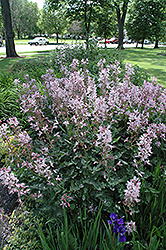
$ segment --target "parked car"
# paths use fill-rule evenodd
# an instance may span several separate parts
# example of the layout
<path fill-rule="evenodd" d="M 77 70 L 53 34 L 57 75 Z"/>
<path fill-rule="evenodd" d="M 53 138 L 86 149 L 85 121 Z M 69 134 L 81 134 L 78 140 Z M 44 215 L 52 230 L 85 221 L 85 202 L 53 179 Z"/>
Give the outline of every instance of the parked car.
<path fill-rule="evenodd" d="M 130 39 L 128 41 L 129 44 L 135 43 L 136 42 Z"/>
<path fill-rule="evenodd" d="M 109 44 L 110 43 L 110 39 L 105 39 L 107 40 L 103 39 L 99 41 L 99 43 L 103 43 L 106 44 L 104 43 Z"/>
<path fill-rule="evenodd" d="M 1 35 L 0 36 L 0 47 L 3 46 L 3 39 Z"/>
<path fill-rule="evenodd" d="M 45 39 L 47 38 L 41 37 L 38 37 L 34 38 L 35 39 L 29 41 L 28 44 L 33 45 L 37 45 L 35 46 L 40 45 L 45 45 L 49 44 L 49 40 Z"/>
<path fill-rule="evenodd" d="M 118 43 L 118 38 L 117 37 L 113 37 L 110 39 L 110 43 L 114 44 Z"/>
<path fill-rule="evenodd" d="M 144 40 L 144 44 L 151 44 L 151 41 L 150 41 L 146 39 Z"/>
<path fill-rule="evenodd" d="M 124 44 L 128 44 L 129 42 L 129 40 L 125 38 L 124 37 L 123 42 Z"/>

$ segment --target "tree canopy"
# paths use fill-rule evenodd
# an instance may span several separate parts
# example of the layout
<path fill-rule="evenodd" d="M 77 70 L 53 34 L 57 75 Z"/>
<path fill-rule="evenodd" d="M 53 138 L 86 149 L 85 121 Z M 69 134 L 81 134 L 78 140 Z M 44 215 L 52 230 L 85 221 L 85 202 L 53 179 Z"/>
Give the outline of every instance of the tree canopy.
<path fill-rule="evenodd" d="M 29 0 L 10 0 L 10 5 L 12 21 L 13 29 L 17 34 L 18 39 L 20 39 L 20 36 L 24 36 L 27 35 L 30 37 L 31 37 L 36 33 L 38 32 L 37 21 L 38 23 L 39 15 L 39 10 L 36 3 L 30 2 L 27 1 Z"/>
<path fill-rule="evenodd" d="M 67 26 L 67 21 L 64 15 L 63 11 L 59 11 L 51 9 L 49 9 L 47 5 L 45 5 L 41 13 L 41 15 L 40 19 L 39 24 L 38 24 L 40 28 L 44 34 L 48 34 L 51 35 L 55 33 L 56 34 L 57 42 L 58 44 L 58 38 L 60 33 L 61 35 L 66 28 Z"/>
<path fill-rule="evenodd" d="M 137 41 L 141 41 L 142 43 L 142 47 L 143 49 L 144 40 L 146 39 L 153 40 L 158 40 L 161 38 L 162 34 L 164 15 L 164 10 L 166 5 L 166 1 L 164 0 L 163 1 L 159 0 L 139 0 L 135 1 L 132 7 L 129 12 L 129 18 L 126 25 L 127 32 L 129 37 Z"/>
<path fill-rule="evenodd" d="M 118 47 L 119 49 L 123 49 L 123 45 L 124 31 L 124 25 L 126 17 L 128 6 L 128 5 L 130 1 L 131 0 L 122 0 L 124 1 L 118 0 L 112 0 L 112 3 L 116 10 L 118 25 Z"/>
<path fill-rule="evenodd" d="M 101 8 L 100 8 L 98 12 L 96 12 L 96 18 L 94 24 L 95 29 L 95 34 L 100 37 L 104 37 L 104 38 L 106 42 L 106 39 L 112 36 L 117 36 L 117 31 L 118 27 L 117 23 L 116 14 L 113 10 L 114 9 L 110 8 L 109 9 L 105 6 Z M 106 43 L 105 41 L 105 45 L 106 47 Z"/>
<path fill-rule="evenodd" d="M 77 20 L 78 21 L 82 21 L 84 25 L 85 30 L 86 42 L 88 48 L 88 43 L 90 34 L 91 24 L 94 19 L 95 13 L 95 8 L 98 6 L 104 6 L 107 1 L 108 0 L 69 0 L 65 1 L 61 0 L 46 0 L 46 2 L 51 9 L 57 9 L 66 7 L 66 16 L 70 18 L 71 21 Z"/>

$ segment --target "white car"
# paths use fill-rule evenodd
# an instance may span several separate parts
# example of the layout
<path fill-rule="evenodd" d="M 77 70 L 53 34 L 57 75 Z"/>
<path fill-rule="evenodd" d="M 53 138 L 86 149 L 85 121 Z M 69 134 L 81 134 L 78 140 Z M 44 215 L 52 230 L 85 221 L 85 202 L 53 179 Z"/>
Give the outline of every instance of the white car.
<path fill-rule="evenodd" d="M 47 38 L 41 37 L 37 37 L 32 40 L 27 43 L 31 45 L 37 45 L 35 46 L 40 45 L 45 45 L 49 44 L 49 40 L 45 39 Z"/>

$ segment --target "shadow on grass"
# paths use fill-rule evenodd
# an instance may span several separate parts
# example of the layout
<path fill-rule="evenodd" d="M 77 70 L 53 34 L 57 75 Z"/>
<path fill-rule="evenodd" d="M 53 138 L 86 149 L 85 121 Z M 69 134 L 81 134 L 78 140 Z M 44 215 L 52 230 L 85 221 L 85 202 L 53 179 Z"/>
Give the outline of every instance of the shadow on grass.
<path fill-rule="evenodd" d="M 49 51 L 35 51 L 37 52 L 33 52 L 36 54 L 30 53 L 28 53 L 24 55 L 25 54 L 21 55 L 21 53 L 19 57 L 11 58 L 5 58 L 7 57 L 0 58 L 0 71 L 4 73 L 8 71 L 8 70 L 11 66 L 13 64 L 21 60 L 26 59 L 24 60 L 29 59 L 39 57 L 42 55 L 42 56 L 46 55 L 46 56 L 51 52 Z"/>
<path fill-rule="evenodd" d="M 142 48 L 127 48 L 124 50 L 117 50 L 124 62 L 125 63 L 129 62 L 132 66 L 136 65 L 145 70 L 151 77 L 155 76 L 158 80 L 158 84 L 159 84 L 166 88 L 166 57 L 161 55 L 163 50 L 162 48 L 157 49 L 149 48 L 140 49 Z M 34 51 L 36 52 L 28 53 L 19 53 L 20 57 L 16 58 L 6 58 L 0 59 L 0 71 L 5 72 L 7 72 L 10 66 L 14 63 L 24 58 L 26 59 L 38 57 L 42 55 L 47 55 L 51 52 L 49 51 Z M 107 48 L 108 52 L 114 49 L 112 48 Z"/>
<path fill-rule="evenodd" d="M 0 71 L 5 72 L 7 72 L 9 68 L 11 65 L 19 60 L 21 60 L 25 57 L 17 57 L 15 58 L 4 58 L 0 60 Z"/>
<path fill-rule="evenodd" d="M 161 55 L 163 50 L 162 48 L 156 49 L 148 48 L 144 49 L 138 48 L 132 49 L 134 48 L 126 48 L 125 50 L 119 51 L 120 55 L 124 62 L 125 63 L 129 62 L 132 66 L 136 65 L 143 69 L 152 77 L 154 76 L 157 77 L 158 81 L 157 80 L 158 84 L 159 84 L 166 88 L 166 57 Z"/>

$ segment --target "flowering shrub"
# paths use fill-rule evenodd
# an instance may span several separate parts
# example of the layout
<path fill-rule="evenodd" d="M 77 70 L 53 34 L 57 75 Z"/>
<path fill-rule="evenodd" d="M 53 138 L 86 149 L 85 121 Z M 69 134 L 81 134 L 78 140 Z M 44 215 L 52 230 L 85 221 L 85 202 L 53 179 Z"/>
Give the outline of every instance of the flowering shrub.
<path fill-rule="evenodd" d="M 99 70 L 97 66 L 97 64 L 101 58 L 105 58 L 105 60 L 108 64 L 112 64 L 115 60 L 115 59 L 119 61 L 122 66 L 122 59 L 120 53 L 116 49 L 108 51 L 107 49 L 102 49 L 98 48 L 97 44 L 91 43 L 90 41 L 88 50 L 86 50 L 84 44 L 78 44 L 73 46 L 69 45 L 63 46 L 63 48 L 57 48 L 51 52 L 50 61 L 51 68 L 55 71 L 54 72 L 58 78 L 61 77 L 61 71 L 66 68 L 70 71 L 70 66 L 72 63 L 74 59 L 76 59 L 81 63 L 82 60 L 87 60 L 88 58 L 88 64 L 86 64 L 86 68 L 88 69 L 90 75 L 91 75 L 97 80 L 99 72 Z M 140 80 L 141 80 L 139 76 L 138 78 Z M 140 71 L 139 69 L 138 72 Z"/>
<path fill-rule="evenodd" d="M 130 234 L 134 232 L 135 230 L 136 232 L 136 228 L 135 221 L 134 223 L 131 219 L 131 221 L 126 223 L 126 230 L 128 234 Z"/>
<path fill-rule="evenodd" d="M 83 59 L 81 63 L 76 59 L 70 64 L 70 69 L 62 64 L 61 75 L 57 78 L 52 70 L 48 70 L 46 74 L 42 76 L 42 84 L 37 83 L 35 79 L 31 79 L 26 75 L 22 88 L 19 93 L 20 97 L 19 101 L 21 110 L 27 118 L 30 127 L 26 131 L 21 128 L 16 118 L 12 118 L 5 122 L 1 122 L 0 135 L 7 149 L 6 165 L 0 170 L 0 177 L 4 184 L 8 186 L 11 192 L 17 193 L 21 203 L 30 198 L 32 202 L 32 207 L 37 209 L 48 215 L 56 217 L 61 216 L 61 208 L 66 207 L 73 218 L 78 216 L 79 208 L 85 207 L 91 216 L 95 211 L 101 200 L 104 212 L 108 213 L 123 199 L 128 207 L 132 207 L 133 201 L 138 202 L 138 191 L 141 191 L 138 176 L 144 184 L 141 189 L 151 189 L 151 172 L 159 161 L 161 166 L 166 164 L 164 156 L 166 152 L 165 142 L 166 122 L 165 114 L 166 106 L 166 90 L 157 84 L 155 79 L 151 82 L 145 81 L 142 86 L 135 86 L 131 80 L 135 70 L 127 63 L 123 80 L 120 64 L 117 60 L 112 64 L 107 64 L 106 60 L 100 60 L 97 65 L 98 76 L 92 77 L 87 69 L 88 61 Z M 128 180 L 135 180 L 128 183 L 127 191 L 123 192 Z M 161 176 L 164 172 L 164 167 L 160 169 Z M 139 208 L 135 206 L 134 211 L 138 212 Z M 19 86 L 19 79 L 14 82 Z M 123 227 L 120 235 L 123 237 Z M 137 186 L 137 193 L 133 192 Z M 144 198 L 140 196 L 140 200 Z"/>

